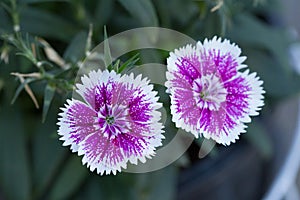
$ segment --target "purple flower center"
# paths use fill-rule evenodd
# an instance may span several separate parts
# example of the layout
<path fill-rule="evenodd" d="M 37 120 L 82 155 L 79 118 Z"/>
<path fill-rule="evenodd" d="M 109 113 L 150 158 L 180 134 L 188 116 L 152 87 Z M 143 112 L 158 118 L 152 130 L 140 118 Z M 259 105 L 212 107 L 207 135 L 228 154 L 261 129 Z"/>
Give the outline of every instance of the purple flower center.
<path fill-rule="evenodd" d="M 193 92 L 194 100 L 195 100 L 198 107 L 202 109 L 203 108 L 208 108 L 211 110 L 218 110 L 222 102 L 224 102 L 226 99 L 227 92 L 219 78 L 214 74 L 210 74 L 203 76 L 200 78 L 198 78 L 193 81 Z"/>
<path fill-rule="evenodd" d="M 106 138 L 107 137 L 111 139 L 114 139 L 117 135 L 127 133 L 130 129 L 130 127 L 128 121 L 128 111 L 130 109 L 126 106 L 122 105 L 113 105 L 115 106 L 108 105 L 104 105 L 98 110 L 98 115 L 96 120 L 97 128 L 101 129 L 101 130 Z"/>

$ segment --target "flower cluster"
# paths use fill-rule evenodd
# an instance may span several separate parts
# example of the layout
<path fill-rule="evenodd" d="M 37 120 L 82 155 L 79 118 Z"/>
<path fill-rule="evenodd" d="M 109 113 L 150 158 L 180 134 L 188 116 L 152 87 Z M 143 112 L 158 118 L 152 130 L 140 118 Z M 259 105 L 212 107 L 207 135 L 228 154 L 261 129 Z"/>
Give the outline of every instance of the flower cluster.
<path fill-rule="evenodd" d="M 155 154 L 155 149 L 162 145 L 163 134 L 163 125 L 159 122 L 160 116 L 158 109 L 162 106 L 158 101 L 157 92 L 153 91 L 153 87 L 147 79 L 142 79 L 141 75 L 134 78 L 133 74 L 129 75 L 120 75 L 113 71 L 99 71 L 93 71 L 81 78 L 82 83 L 77 85 L 77 93 L 81 95 L 84 101 L 74 100 L 68 100 L 60 115 L 58 133 L 64 142 L 63 146 L 71 145 L 71 150 L 83 156 L 83 164 L 87 164 L 91 171 L 97 170 L 100 174 L 114 174 L 122 168 L 126 168 L 128 162 L 137 164 L 138 160 L 144 162 Z M 245 132 L 246 124 L 251 121 L 250 116 L 256 116 L 263 105 L 263 93 L 262 82 L 254 73 L 250 73 L 244 62 L 246 57 L 240 56 L 241 52 L 240 48 L 226 40 L 214 37 L 212 40 L 205 40 L 203 44 L 199 42 L 194 46 L 188 45 L 172 52 L 167 60 L 167 79 L 166 86 L 171 98 L 171 109 L 172 119 L 178 127 L 190 132 L 197 138 L 201 136 L 212 139 L 219 143 L 227 145 L 239 138 L 240 133 Z"/>

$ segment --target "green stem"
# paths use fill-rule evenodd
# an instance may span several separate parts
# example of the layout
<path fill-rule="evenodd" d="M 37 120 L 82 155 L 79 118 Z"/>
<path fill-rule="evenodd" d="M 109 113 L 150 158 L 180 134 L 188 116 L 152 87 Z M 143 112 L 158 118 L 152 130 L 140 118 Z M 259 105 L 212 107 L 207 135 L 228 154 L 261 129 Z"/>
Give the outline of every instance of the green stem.
<path fill-rule="evenodd" d="M 14 30 L 15 32 L 19 32 L 20 30 L 20 25 L 19 14 L 17 10 L 17 5 L 16 0 L 10 0 L 11 4 L 11 9 L 12 7 L 11 11 L 12 21 L 13 19 Z"/>

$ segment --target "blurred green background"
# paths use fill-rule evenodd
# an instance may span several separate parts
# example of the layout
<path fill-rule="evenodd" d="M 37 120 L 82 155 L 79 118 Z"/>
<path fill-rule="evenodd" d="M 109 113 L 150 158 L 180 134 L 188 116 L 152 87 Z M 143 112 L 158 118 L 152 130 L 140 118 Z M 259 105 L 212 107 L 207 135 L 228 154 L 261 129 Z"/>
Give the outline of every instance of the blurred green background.
<path fill-rule="evenodd" d="M 78 0 L 1 0 L 0 13 L 0 52 L 1 56 L 0 69 L 0 199 L 139 199 L 160 200 L 187 199 L 259 199 L 267 189 L 272 179 L 272 163 L 276 156 L 277 147 L 273 140 L 270 126 L 273 122 L 271 117 L 275 108 L 287 99 L 300 94 L 300 78 L 291 66 L 288 48 L 296 40 L 285 26 L 281 16 L 282 6 L 275 0 L 193 0 Z M 229 147 L 218 146 L 206 157 L 200 160 L 197 156 L 202 140 L 195 141 L 184 156 L 177 162 L 161 170 L 143 174 L 120 173 L 115 176 L 100 176 L 81 165 L 81 157 L 71 153 L 58 139 L 56 122 L 59 109 L 71 95 L 74 81 L 79 65 L 85 58 L 85 53 L 104 40 L 104 28 L 106 24 L 108 37 L 133 28 L 148 26 L 155 26 L 173 29 L 201 41 L 206 37 L 210 38 L 215 35 L 228 38 L 242 48 L 242 54 L 248 57 L 246 61 L 251 71 L 256 71 L 263 81 L 266 92 L 265 105 L 260 115 L 249 126 L 247 134 L 242 135 L 239 141 Z M 166 127 L 166 143 L 176 134 L 176 128 L 168 117 Z M 159 51 L 151 51 L 152 58 L 164 64 L 168 53 Z M 168 110 L 169 102 L 163 88 L 158 87 L 164 104 Z M 142 52 L 138 65 L 147 61 L 145 57 Z"/>

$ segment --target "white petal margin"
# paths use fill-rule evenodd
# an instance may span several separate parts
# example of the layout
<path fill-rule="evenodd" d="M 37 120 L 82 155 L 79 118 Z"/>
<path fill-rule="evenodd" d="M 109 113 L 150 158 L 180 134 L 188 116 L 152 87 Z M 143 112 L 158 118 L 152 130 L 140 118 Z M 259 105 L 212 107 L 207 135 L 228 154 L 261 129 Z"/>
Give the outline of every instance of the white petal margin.
<path fill-rule="evenodd" d="M 222 42 L 222 39 L 217 37 L 218 36 L 214 36 L 211 40 L 205 39 L 203 43 L 203 45 L 199 40 L 196 45 L 197 47 L 197 52 L 200 52 L 214 50 L 218 50 L 220 51 L 220 55 L 224 55 L 230 52 L 231 56 L 237 61 L 238 65 L 237 70 L 248 67 L 246 66 L 248 65 L 242 64 L 246 59 L 246 56 L 240 56 L 241 54 L 241 49 L 234 43 L 230 43 L 230 41 L 226 39 L 225 38 Z"/>
<path fill-rule="evenodd" d="M 127 84 L 131 86 L 133 83 L 134 88 L 140 88 L 147 97 L 148 101 L 147 102 L 151 103 L 151 109 L 152 109 L 151 113 L 149 113 L 152 117 L 148 123 L 151 123 L 150 128 L 152 133 L 148 133 L 147 135 L 143 135 L 147 138 L 146 142 L 148 143 L 147 146 L 142 145 L 146 148 L 142 151 L 142 156 L 131 156 L 129 160 L 131 164 L 137 164 L 138 160 L 143 163 L 145 163 L 147 158 L 151 159 L 155 154 L 155 152 L 156 148 L 162 145 L 162 139 L 165 139 L 164 135 L 163 137 L 164 129 L 163 131 L 164 126 L 159 122 L 161 119 L 161 113 L 157 110 L 161 108 L 162 108 L 162 103 L 158 103 L 159 97 L 157 96 L 158 92 L 153 90 L 153 86 L 147 78 L 143 79 L 141 74 L 134 78 L 134 74 L 132 73 L 129 75 L 122 75 L 120 82 Z"/>
<path fill-rule="evenodd" d="M 88 75 L 83 75 L 83 77 L 81 79 L 81 85 L 80 83 L 76 84 L 77 89 L 76 92 L 87 102 L 85 103 L 91 104 L 87 101 L 86 96 L 87 92 L 92 89 L 97 85 L 100 85 L 109 81 L 107 80 L 113 80 L 117 82 L 119 82 L 120 76 L 120 74 L 116 74 L 116 72 L 114 71 L 109 72 L 108 70 L 103 71 L 103 73 L 100 69 L 96 71 L 94 70 L 90 71 Z M 93 107 L 95 105 L 89 105 Z"/>
<path fill-rule="evenodd" d="M 64 141 L 63 146 L 66 146 L 71 145 L 71 148 L 72 152 L 77 152 L 79 147 L 79 145 L 72 141 L 71 137 L 70 139 L 71 133 L 76 133 L 76 135 L 78 135 L 82 134 L 82 130 L 81 130 L 77 127 L 71 126 L 72 122 L 73 124 L 77 121 L 81 121 L 80 120 L 79 116 L 76 120 L 71 120 L 69 118 L 72 114 L 73 113 L 68 113 L 70 108 L 76 105 L 79 106 L 79 105 L 85 107 L 89 113 L 95 112 L 89 106 L 82 102 L 74 99 L 70 100 L 67 100 L 67 102 L 61 110 L 64 112 L 60 113 L 59 114 L 60 118 L 58 118 L 58 122 L 57 124 L 59 127 L 58 131 L 58 135 L 63 136 L 59 139 L 63 141 Z M 94 127 L 86 126 L 86 124 L 81 124 L 82 128 L 86 128 L 88 132 L 89 133 L 84 133 L 87 135 L 95 130 Z M 88 113 L 81 113 L 80 117 L 84 120 L 89 118 L 93 119 L 93 116 L 89 116 Z M 77 116 L 71 116 L 75 118 Z"/>
<path fill-rule="evenodd" d="M 222 130 L 218 137 L 215 135 L 202 130 L 200 130 L 200 131 L 205 138 L 208 139 L 212 139 L 218 143 L 227 146 L 225 145 L 229 146 L 231 143 L 235 143 L 239 138 L 239 136 L 241 133 L 245 133 L 246 131 L 247 126 L 243 123 L 238 123 L 233 129 L 229 131 L 230 133 L 229 135 L 225 135 L 227 134 Z"/>
<path fill-rule="evenodd" d="M 174 52 L 170 52 L 170 56 L 167 59 L 167 67 L 169 71 L 177 71 L 178 69 L 176 63 L 179 59 L 180 58 L 185 57 L 189 57 L 195 55 L 199 55 L 196 50 L 196 47 L 191 45 L 192 44 L 189 44 L 185 46 L 178 49 L 175 49 Z"/>
<path fill-rule="evenodd" d="M 117 172 L 121 172 L 122 168 L 126 169 L 127 167 L 127 163 L 129 159 L 125 157 L 123 153 L 121 153 L 122 157 L 120 161 L 115 164 L 111 164 L 109 160 L 109 155 L 113 150 L 112 146 L 108 146 L 109 150 L 105 151 L 107 152 L 102 152 L 92 159 L 87 156 L 87 151 L 83 148 L 85 147 L 84 145 L 86 141 L 87 140 L 94 136 L 94 134 L 100 134 L 97 132 L 93 134 L 92 134 L 85 138 L 85 140 L 81 142 L 79 146 L 78 153 L 79 156 L 83 155 L 82 162 L 83 165 L 87 164 L 87 166 L 92 172 L 96 170 L 97 174 L 103 175 L 104 174 L 108 175 L 111 173 L 115 175 L 116 175 Z M 107 138 L 107 140 L 102 140 L 97 142 L 109 142 Z M 100 156 L 104 156 L 103 159 L 100 159 Z M 117 150 L 121 150 L 119 151 L 122 152 L 121 148 Z"/>
<path fill-rule="evenodd" d="M 249 70 L 247 70 L 240 75 L 245 79 L 247 84 L 250 86 L 251 90 L 246 93 L 247 94 L 249 95 L 249 102 L 248 102 L 250 106 L 249 111 L 249 115 L 251 116 L 255 116 L 259 115 L 258 111 L 260 111 L 264 105 L 264 98 L 263 94 L 266 92 L 263 89 L 262 84 L 263 86 L 263 81 L 258 77 L 256 72 L 250 73 L 249 75 Z"/>

